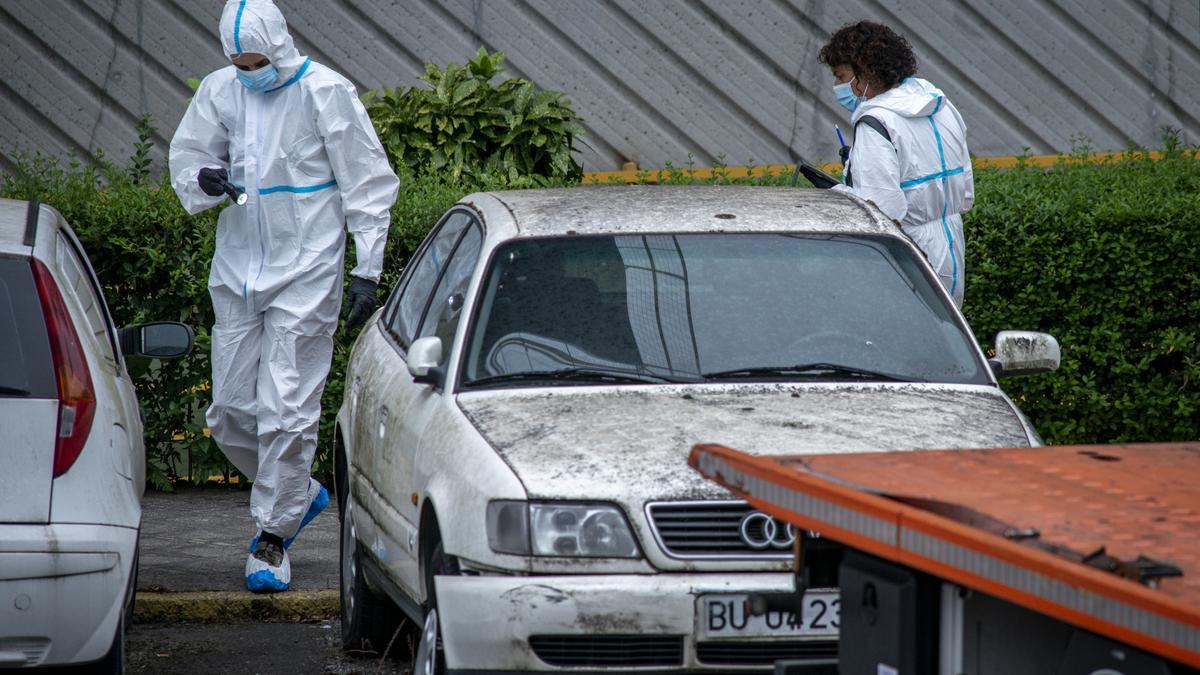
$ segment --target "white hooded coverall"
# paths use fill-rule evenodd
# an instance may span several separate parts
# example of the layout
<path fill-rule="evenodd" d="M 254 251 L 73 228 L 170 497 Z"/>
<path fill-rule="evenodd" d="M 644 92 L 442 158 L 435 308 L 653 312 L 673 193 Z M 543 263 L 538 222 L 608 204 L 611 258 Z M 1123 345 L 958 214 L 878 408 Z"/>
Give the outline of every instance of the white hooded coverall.
<path fill-rule="evenodd" d="M 852 175 L 853 187 L 838 187 L 875 203 L 885 215 L 899 222 L 903 230 L 926 255 L 941 282 L 957 306 L 962 306 L 965 273 L 963 227 L 961 215 L 972 207 L 974 199 L 973 172 L 966 141 L 966 129 L 960 114 L 940 90 L 924 79 L 909 77 L 892 89 L 862 102 L 851 116 L 856 132 L 846 169 Z M 875 117 L 884 125 L 893 140 L 889 142 L 866 124 L 856 124 L 863 115 Z"/>
<path fill-rule="evenodd" d="M 213 402 L 205 417 L 214 439 L 237 469 L 253 481 L 251 512 L 261 529 L 286 538 L 294 535 L 310 502 L 310 467 L 316 450 L 321 397 L 331 361 L 343 286 L 345 227 L 353 234 L 357 261 L 351 275 L 377 281 L 381 272 L 392 204 L 399 184 L 353 85 L 339 74 L 302 56 L 294 47 L 282 14 L 270 0 L 227 0 L 219 25 L 223 54 L 262 53 L 280 73 L 272 89 L 256 94 L 241 84 L 232 65 L 213 72 L 201 82 L 171 142 L 169 163 L 173 186 L 187 212 L 194 214 L 223 203 L 227 198 L 207 196 L 196 183 L 199 170 L 206 167 L 228 169 L 231 183 L 245 190 L 249 201 L 243 206 L 230 205 L 219 215 L 209 288 L 216 316 L 212 334 Z"/>

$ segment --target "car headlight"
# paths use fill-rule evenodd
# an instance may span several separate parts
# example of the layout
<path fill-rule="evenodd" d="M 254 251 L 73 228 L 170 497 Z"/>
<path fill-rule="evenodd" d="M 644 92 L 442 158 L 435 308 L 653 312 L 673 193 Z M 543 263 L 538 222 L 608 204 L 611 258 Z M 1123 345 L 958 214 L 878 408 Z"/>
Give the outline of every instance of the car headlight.
<path fill-rule="evenodd" d="M 487 513 L 487 532 L 490 548 L 499 553 L 556 557 L 582 557 L 635 558 L 640 556 L 636 541 L 622 511 L 613 505 L 558 503 L 532 503 L 516 501 L 495 501 L 488 504 Z"/>

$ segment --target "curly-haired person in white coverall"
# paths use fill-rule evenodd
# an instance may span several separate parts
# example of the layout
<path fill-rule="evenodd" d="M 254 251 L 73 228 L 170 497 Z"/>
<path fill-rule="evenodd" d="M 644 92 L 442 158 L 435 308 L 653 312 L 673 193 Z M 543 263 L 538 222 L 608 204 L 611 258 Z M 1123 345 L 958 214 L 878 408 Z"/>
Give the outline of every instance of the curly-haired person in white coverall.
<path fill-rule="evenodd" d="M 209 284 L 216 320 L 212 330 L 213 402 L 205 417 L 214 439 L 235 467 L 253 481 L 250 509 L 258 527 L 246 565 L 246 586 L 257 593 L 287 590 L 291 572 L 286 550 L 302 527 L 328 504 L 328 491 L 309 475 L 317 444 L 321 397 L 331 361 L 340 307 L 350 330 L 373 313 L 392 207 L 399 185 L 353 85 L 339 74 L 301 55 L 294 46 L 282 14 L 270 0 L 227 0 L 220 22 L 221 47 L 232 63 L 204 77 L 171 142 L 169 163 L 173 186 L 186 210 L 193 214 L 224 203 L 226 183 L 246 192 L 245 205 L 231 204 L 220 213 Z M 342 294 L 346 228 L 353 235 L 356 263 L 344 304 Z"/>
<path fill-rule="evenodd" d="M 820 61 L 830 67 L 834 78 L 833 95 L 850 113 L 855 136 L 846 165 L 847 184 L 835 186 L 875 203 L 885 215 L 899 222 L 902 229 L 926 255 L 941 282 L 957 306 L 962 307 L 965 272 L 963 222 L 960 214 L 970 210 L 974 201 L 973 171 L 966 141 L 966 127 L 958 111 L 941 89 L 916 76 L 916 59 L 907 41 L 885 25 L 863 21 L 840 28 L 820 51 Z M 886 136 L 865 119 L 871 117 L 887 132 Z"/>

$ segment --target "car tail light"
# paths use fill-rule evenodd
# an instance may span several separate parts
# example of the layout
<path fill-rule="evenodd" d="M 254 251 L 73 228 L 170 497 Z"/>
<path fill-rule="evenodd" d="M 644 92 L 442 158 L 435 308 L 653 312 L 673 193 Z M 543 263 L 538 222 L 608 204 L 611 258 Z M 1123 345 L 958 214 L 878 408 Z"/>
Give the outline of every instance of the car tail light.
<path fill-rule="evenodd" d="M 42 307 L 53 358 L 59 397 L 59 415 L 53 469 L 53 476 L 57 478 L 65 473 L 75 463 L 87 440 L 96 410 L 96 398 L 84 350 L 59 289 L 49 270 L 41 261 L 34 259 L 32 264 L 34 276 Z"/>

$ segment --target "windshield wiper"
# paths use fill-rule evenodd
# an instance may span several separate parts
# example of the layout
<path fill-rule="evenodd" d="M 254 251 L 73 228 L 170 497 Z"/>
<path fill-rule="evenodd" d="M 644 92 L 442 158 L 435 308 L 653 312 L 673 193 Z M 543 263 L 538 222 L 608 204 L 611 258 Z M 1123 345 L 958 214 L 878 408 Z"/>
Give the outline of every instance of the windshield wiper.
<path fill-rule="evenodd" d="M 31 392 L 25 389 L 10 386 L 0 385 L 0 395 L 17 396 L 28 396 Z"/>
<path fill-rule="evenodd" d="M 901 382 L 922 382 L 922 379 L 830 363 L 810 363 L 788 366 L 769 366 L 740 368 L 706 373 L 702 374 L 706 379 L 713 380 L 752 378 L 762 376 L 791 376 L 838 379 L 849 377 L 856 379 Z"/>
<path fill-rule="evenodd" d="M 470 387 L 531 381 L 558 381 L 614 383 L 653 384 L 674 383 L 678 380 L 646 374 L 589 368 L 574 367 L 553 370 L 516 372 L 485 377 L 462 383 L 465 386 Z"/>

